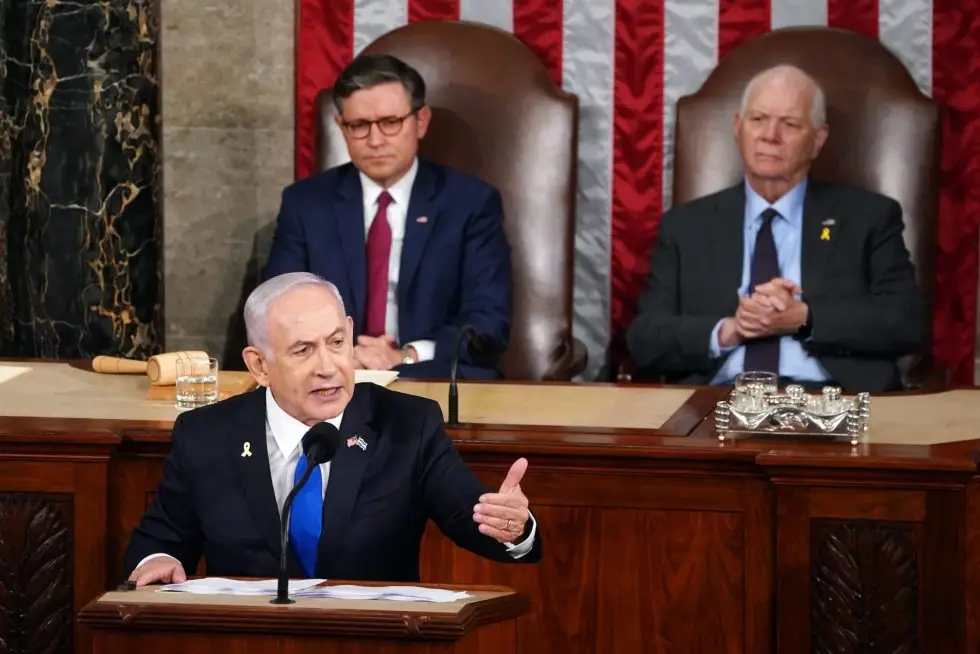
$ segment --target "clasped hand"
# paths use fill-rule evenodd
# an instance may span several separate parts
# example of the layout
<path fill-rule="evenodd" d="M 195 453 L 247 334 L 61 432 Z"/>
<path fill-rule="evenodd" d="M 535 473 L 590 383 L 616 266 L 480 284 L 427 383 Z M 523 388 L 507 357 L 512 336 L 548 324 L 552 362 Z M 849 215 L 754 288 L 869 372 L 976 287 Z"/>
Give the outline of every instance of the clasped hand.
<path fill-rule="evenodd" d="M 479 532 L 501 543 L 517 543 L 523 534 L 529 517 L 528 500 L 521 490 L 520 483 L 528 467 L 528 461 L 524 458 L 520 458 L 510 468 L 497 493 L 489 493 L 482 495 L 474 509 L 473 520 L 479 524 Z"/>
<path fill-rule="evenodd" d="M 806 323 L 808 315 L 808 306 L 797 297 L 802 295 L 802 289 L 796 284 L 783 278 L 776 278 L 768 282 L 757 286 L 749 297 L 740 297 L 738 308 L 734 317 L 734 328 L 741 340 L 745 340 L 795 332 Z"/>
<path fill-rule="evenodd" d="M 402 355 L 398 348 L 394 338 L 387 334 L 376 337 L 360 335 L 354 348 L 355 367 L 360 369 L 377 370 L 389 370 L 402 363 Z"/>

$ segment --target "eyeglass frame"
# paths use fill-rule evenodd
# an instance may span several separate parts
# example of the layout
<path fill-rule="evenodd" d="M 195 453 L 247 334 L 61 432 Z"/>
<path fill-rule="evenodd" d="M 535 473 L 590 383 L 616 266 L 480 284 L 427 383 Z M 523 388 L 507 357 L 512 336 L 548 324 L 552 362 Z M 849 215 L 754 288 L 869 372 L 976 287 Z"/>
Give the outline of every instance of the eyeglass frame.
<path fill-rule="evenodd" d="M 372 129 L 376 124 L 382 135 L 391 137 L 400 134 L 404 126 L 404 121 L 420 112 L 423 107 L 412 109 L 404 115 L 400 116 L 386 116 L 376 120 L 362 120 L 350 121 L 344 120 L 341 116 L 340 124 L 346 133 L 352 138 L 359 140 L 367 139 L 370 135 Z M 381 125 L 382 121 L 392 121 L 393 119 L 398 121 L 397 129 L 390 134 L 385 132 Z M 366 131 L 363 136 L 356 136 L 352 130 L 352 124 L 357 123 L 359 127 L 366 126 Z"/>

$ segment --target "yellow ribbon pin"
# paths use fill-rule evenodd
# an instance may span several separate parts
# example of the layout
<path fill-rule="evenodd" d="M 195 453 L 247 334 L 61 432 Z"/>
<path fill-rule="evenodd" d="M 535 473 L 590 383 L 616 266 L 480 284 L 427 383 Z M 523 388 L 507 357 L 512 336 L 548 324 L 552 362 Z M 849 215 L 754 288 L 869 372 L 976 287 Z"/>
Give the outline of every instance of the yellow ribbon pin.
<path fill-rule="evenodd" d="M 243 451 L 241 455 L 243 457 L 250 457 L 253 455 L 252 454 L 250 450 L 250 442 L 245 442 L 244 445 Z"/>
<path fill-rule="evenodd" d="M 829 241 L 830 239 L 830 228 L 828 227 L 823 227 L 820 235 L 820 239 L 824 241 Z"/>

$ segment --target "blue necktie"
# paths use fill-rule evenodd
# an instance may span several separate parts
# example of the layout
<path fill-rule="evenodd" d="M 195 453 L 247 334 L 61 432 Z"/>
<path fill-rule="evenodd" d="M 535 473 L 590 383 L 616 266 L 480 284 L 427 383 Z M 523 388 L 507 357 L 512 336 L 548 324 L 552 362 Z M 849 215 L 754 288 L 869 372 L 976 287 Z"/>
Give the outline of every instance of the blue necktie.
<path fill-rule="evenodd" d="M 309 578 L 314 578 L 318 543 L 321 532 L 323 501 L 321 468 L 316 466 L 304 486 L 297 492 L 292 505 L 289 528 L 291 547 L 300 560 Z M 307 457 L 303 453 L 298 462 L 294 478 L 294 486 L 307 468 Z"/>

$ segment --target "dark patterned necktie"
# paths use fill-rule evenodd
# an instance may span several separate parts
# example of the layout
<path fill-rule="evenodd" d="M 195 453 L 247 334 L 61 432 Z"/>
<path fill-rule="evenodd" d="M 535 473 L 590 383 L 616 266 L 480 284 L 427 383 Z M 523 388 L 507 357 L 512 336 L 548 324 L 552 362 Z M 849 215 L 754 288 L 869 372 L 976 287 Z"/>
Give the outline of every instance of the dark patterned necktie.
<path fill-rule="evenodd" d="M 762 224 L 757 234 L 751 265 L 749 295 L 759 285 L 781 276 L 776 247 L 772 231 L 772 220 L 780 214 L 770 207 L 762 215 Z M 773 336 L 748 341 L 745 346 L 744 371 L 764 371 L 779 374 L 779 351 L 780 337 Z"/>

